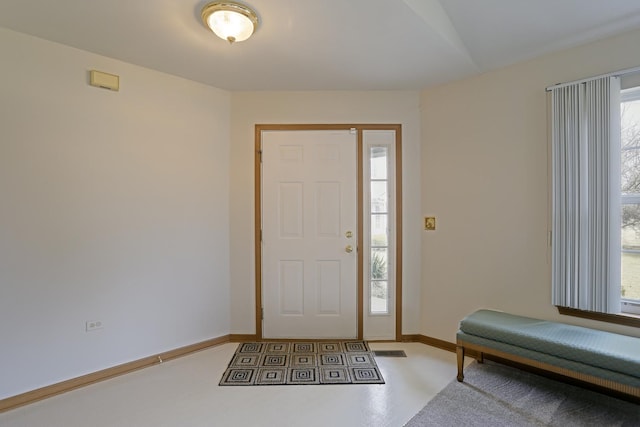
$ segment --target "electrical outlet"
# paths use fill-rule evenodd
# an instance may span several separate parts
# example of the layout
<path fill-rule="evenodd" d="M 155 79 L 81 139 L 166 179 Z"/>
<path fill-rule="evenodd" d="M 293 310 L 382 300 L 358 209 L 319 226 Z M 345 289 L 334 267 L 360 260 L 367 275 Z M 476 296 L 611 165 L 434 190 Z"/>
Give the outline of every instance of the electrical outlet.
<path fill-rule="evenodd" d="M 87 321 L 86 324 L 86 332 L 94 331 L 103 328 L 103 323 L 100 321 Z"/>

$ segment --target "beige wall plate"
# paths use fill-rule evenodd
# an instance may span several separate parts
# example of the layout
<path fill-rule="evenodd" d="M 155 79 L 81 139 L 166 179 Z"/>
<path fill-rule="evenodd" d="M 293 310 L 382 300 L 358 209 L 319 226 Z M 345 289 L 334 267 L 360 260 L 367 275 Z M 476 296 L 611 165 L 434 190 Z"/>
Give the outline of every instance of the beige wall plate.
<path fill-rule="evenodd" d="M 90 70 L 90 84 L 97 87 L 104 88 L 115 91 L 119 91 L 119 76 L 95 70 Z"/>

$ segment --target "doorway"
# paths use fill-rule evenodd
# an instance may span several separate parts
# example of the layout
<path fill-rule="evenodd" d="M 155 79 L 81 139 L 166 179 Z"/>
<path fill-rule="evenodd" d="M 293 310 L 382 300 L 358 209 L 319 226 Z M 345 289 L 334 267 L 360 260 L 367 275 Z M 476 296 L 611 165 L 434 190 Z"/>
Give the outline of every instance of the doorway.
<path fill-rule="evenodd" d="M 256 199 L 256 338 L 277 339 L 345 338 L 352 339 L 399 339 L 401 335 L 401 214 L 401 180 L 395 178 L 400 175 L 400 145 L 400 125 L 256 125 L 256 173 L 255 177 Z M 371 164 L 380 165 L 380 152 L 385 152 L 389 166 L 384 168 L 395 175 L 386 180 L 389 195 L 386 212 L 371 211 L 371 190 L 381 188 L 379 177 L 371 180 Z M 379 221 L 374 229 L 370 228 L 372 218 L 379 219 L 384 212 L 389 234 L 383 249 L 377 243 L 372 247 L 372 232 L 376 232 L 379 241 Z M 383 253 L 388 276 L 380 280 L 380 257 Z M 378 189 L 375 200 L 378 205 L 383 195 Z M 384 285 L 385 301 L 381 300 L 381 285 Z M 373 263 L 377 274 L 372 277 Z"/>

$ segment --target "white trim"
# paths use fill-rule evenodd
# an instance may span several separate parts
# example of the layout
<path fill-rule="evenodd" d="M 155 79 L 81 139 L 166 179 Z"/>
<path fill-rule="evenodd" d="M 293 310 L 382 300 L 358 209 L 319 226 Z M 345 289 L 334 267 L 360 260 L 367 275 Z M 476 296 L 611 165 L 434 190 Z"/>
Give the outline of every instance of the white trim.
<path fill-rule="evenodd" d="M 635 86 L 637 87 L 633 87 L 621 90 L 620 99 L 621 102 L 630 102 L 638 100 L 640 100 L 640 86 Z"/>

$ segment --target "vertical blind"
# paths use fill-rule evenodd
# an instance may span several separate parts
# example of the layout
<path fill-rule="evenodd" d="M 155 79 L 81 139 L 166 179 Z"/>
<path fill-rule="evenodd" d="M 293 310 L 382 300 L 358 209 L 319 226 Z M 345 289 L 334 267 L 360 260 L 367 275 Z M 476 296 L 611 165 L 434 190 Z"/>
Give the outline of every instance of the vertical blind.
<path fill-rule="evenodd" d="M 620 208 L 620 87 L 619 78 L 610 76 L 551 89 L 552 95 L 552 211 L 552 303 L 557 306 L 608 313 L 620 312 L 620 247 L 621 221 Z"/>

